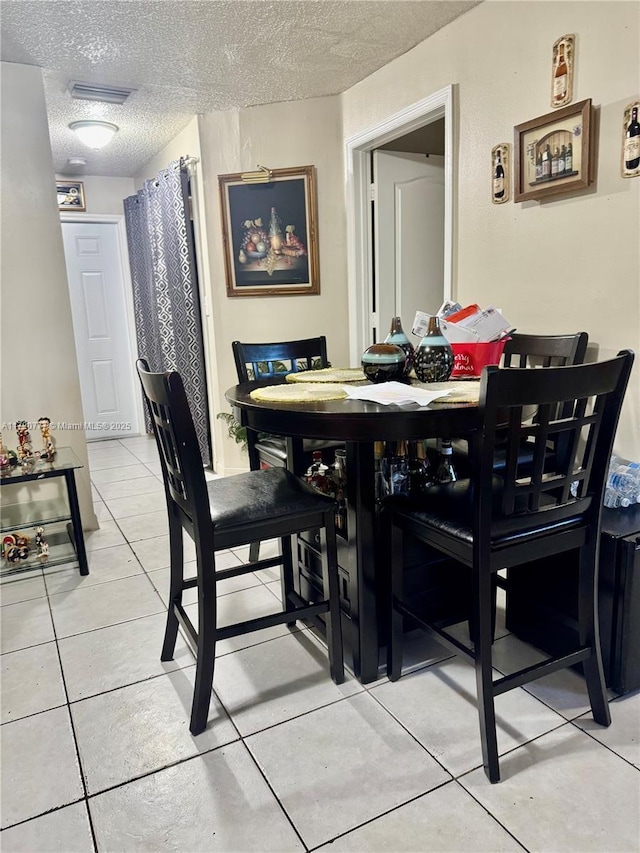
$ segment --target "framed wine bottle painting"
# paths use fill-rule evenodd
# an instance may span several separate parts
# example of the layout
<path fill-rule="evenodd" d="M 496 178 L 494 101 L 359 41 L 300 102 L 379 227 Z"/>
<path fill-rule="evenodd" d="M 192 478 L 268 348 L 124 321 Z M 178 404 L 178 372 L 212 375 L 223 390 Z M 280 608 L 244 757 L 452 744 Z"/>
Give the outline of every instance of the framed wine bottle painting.
<path fill-rule="evenodd" d="M 510 153 L 511 145 L 508 143 L 503 143 L 493 147 L 491 151 L 491 166 L 492 170 L 491 193 L 491 199 L 494 204 L 501 204 L 509 201 L 511 196 L 511 184 Z"/>
<path fill-rule="evenodd" d="M 545 197 L 587 188 L 594 180 L 594 165 L 591 151 L 592 109 L 591 98 L 518 125 L 514 128 L 514 200 L 518 202 L 541 199 Z"/>
<path fill-rule="evenodd" d="M 315 294 L 320 292 L 317 224 L 317 204 L 314 166 L 265 170 L 268 179 L 247 183 L 248 172 L 218 176 L 220 195 L 227 292 L 228 296 L 269 296 Z"/>
<path fill-rule="evenodd" d="M 622 178 L 630 178 L 640 176 L 640 99 L 628 104 L 624 111 L 622 125 L 621 170 Z"/>
<path fill-rule="evenodd" d="M 556 108 L 563 107 L 571 103 L 573 96 L 573 75 L 575 55 L 575 37 L 572 33 L 561 37 L 554 42 L 552 54 L 551 107 Z"/>

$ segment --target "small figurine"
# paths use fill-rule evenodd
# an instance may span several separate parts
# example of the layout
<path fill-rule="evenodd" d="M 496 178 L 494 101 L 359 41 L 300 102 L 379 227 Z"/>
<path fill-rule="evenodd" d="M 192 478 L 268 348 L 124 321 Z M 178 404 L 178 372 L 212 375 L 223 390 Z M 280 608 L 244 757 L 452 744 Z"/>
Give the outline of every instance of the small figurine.
<path fill-rule="evenodd" d="M 26 420 L 16 421 L 16 427 L 19 444 L 18 451 L 18 457 L 21 463 L 31 460 L 33 457 L 31 438 L 28 428 L 28 424 Z"/>
<path fill-rule="evenodd" d="M 43 449 L 40 455 L 40 459 L 50 461 L 54 460 L 56 453 L 55 442 L 50 433 L 51 425 L 51 420 L 47 417 L 42 417 L 37 421 L 40 428 L 43 442 Z"/>
<path fill-rule="evenodd" d="M 2 540 L 4 558 L 10 563 L 14 563 L 28 558 L 30 549 L 29 546 L 30 541 L 29 537 L 13 532 L 15 533 L 7 535 Z"/>
<path fill-rule="evenodd" d="M 35 544 L 38 549 L 38 556 L 41 563 L 47 562 L 49 555 L 49 545 L 44 536 L 44 528 L 41 526 L 36 527 L 35 540 Z"/>
<path fill-rule="evenodd" d="M 5 470 L 10 468 L 11 463 L 8 449 L 4 444 L 2 440 L 2 436 L 0 432 L 0 470 Z"/>

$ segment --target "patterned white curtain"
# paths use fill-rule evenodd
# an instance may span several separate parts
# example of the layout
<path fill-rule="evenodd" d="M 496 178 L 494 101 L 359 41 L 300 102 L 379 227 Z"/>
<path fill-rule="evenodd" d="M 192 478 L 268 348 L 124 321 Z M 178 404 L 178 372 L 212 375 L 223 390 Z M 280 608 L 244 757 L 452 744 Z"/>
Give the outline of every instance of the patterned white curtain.
<path fill-rule="evenodd" d="M 181 374 L 193 416 L 204 465 L 212 462 L 202 330 L 193 234 L 189 217 L 187 167 L 181 159 L 171 163 L 135 195 L 124 199 L 124 207 L 131 272 L 138 353 L 147 360 L 153 371 L 176 370 Z M 153 431 L 145 407 L 148 433 Z"/>

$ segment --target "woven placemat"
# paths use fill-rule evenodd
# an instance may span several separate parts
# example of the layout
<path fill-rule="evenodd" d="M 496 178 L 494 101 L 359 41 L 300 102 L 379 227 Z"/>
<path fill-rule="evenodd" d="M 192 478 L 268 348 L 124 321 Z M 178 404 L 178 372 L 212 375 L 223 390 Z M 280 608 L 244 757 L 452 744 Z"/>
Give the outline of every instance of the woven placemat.
<path fill-rule="evenodd" d="M 450 392 L 445 396 L 437 399 L 433 401 L 432 405 L 449 405 L 453 403 L 475 403 L 479 402 L 480 381 L 481 380 L 469 380 L 459 381 L 453 380 L 445 382 L 420 384 L 420 386 L 430 390 L 445 390 Z"/>
<path fill-rule="evenodd" d="M 286 376 L 286 381 L 293 383 L 347 383 L 367 380 L 361 368 L 325 368 L 321 369 L 291 373 Z"/>
<path fill-rule="evenodd" d="M 251 391 L 250 396 L 253 400 L 264 402 L 286 403 L 319 402 L 347 398 L 347 393 L 340 385 L 327 383 L 296 383 L 263 387 Z"/>

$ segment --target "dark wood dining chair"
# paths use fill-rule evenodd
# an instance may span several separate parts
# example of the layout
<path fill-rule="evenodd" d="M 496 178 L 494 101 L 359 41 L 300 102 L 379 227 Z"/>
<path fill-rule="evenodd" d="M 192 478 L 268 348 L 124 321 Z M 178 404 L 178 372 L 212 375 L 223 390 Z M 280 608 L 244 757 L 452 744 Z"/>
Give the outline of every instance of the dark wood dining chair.
<path fill-rule="evenodd" d="M 245 343 L 233 340 L 232 347 L 239 384 L 254 379 L 273 379 L 295 372 L 326 368 L 330 366 L 327 354 L 326 336 L 289 341 L 261 343 Z M 287 467 L 299 474 L 310 461 L 314 450 L 330 450 L 344 446 L 342 442 L 308 439 L 292 441 L 289 447 L 285 438 L 259 433 L 247 428 L 247 444 L 250 470 L 258 470 L 264 467 Z M 250 561 L 258 559 L 260 543 L 255 543 L 250 550 Z"/>
<path fill-rule="evenodd" d="M 391 635 L 388 650 L 388 676 L 394 682 L 401 676 L 403 624 L 407 616 L 452 650 L 469 658 L 475 666 L 484 770 L 492 783 L 500 779 L 494 700 L 497 696 L 565 667 L 582 663 L 594 720 L 606 727 L 610 722 L 598 634 L 597 603 L 597 571 L 603 492 L 618 420 L 634 357 L 628 350 L 605 362 L 541 370 L 484 368 L 480 387 L 481 440 L 472 444 L 474 479 L 431 488 L 424 497 L 410 502 L 394 498 L 387 503 L 391 549 Z M 493 681 L 492 674 L 492 623 L 493 577 L 503 567 L 515 572 L 517 566 L 573 550 L 578 553 L 579 577 L 577 586 L 579 647 Z M 471 649 L 447 632 L 444 621 L 424 616 L 403 593 L 403 536 L 412 536 L 471 570 Z M 533 460 L 524 474 L 520 460 L 521 441 L 532 441 Z M 548 443 L 562 437 L 562 451 L 554 454 L 552 467 L 547 452 Z M 499 477 L 495 471 L 496 450 L 505 449 L 505 465 Z M 530 406 L 538 408 L 535 422 L 525 416 Z M 505 417 L 509 420 L 505 446 L 501 444 Z"/>
<path fill-rule="evenodd" d="M 580 332 L 575 334 L 553 335 L 513 334 L 505 344 L 502 361 L 502 367 L 541 368 L 575 365 L 584 363 L 588 341 L 588 333 Z M 453 465 L 459 476 L 466 477 L 470 472 L 470 462 L 467 441 L 458 439 L 453 442 Z M 523 441 L 520 451 L 520 460 L 523 465 L 532 463 L 532 451 L 528 441 Z M 505 464 L 505 454 L 497 451 L 495 459 L 496 471 L 503 469 Z M 551 439 L 548 451 L 549 455 L 555 453 L 555 442 L 560 439 Z"/>
<path fill-rule="evenodd" d="M 297 619 L 314 618 L 324 613 L 330 673 L 335 683 L 342 683 L 344 675 L 335 522 L 336 501 L 320 494 L 282 467 L 206 481 L 194 425 L 180 375 L 175 372 L 151 373 L 145 359 L 139 359 L 136 365 L 152 421 L 161 462 L 169 523 L 170 559 L 170 592 L 166 628 L 161 657 L 163 661 L 172 659 L 180 625 L 196 657 L 196 676 L 190 724 L 191 733 L 197 735 L 206 728 L 212 687 L 217 641 L 281 624 L 292 625 Z M 217 621 L 216 585 L 219 580 L 281 564 L 282 612 L 220 627 Z M 292 536 L 311 529 L 320 529 L 324 599 L 314 604 L 304 601 L 294 590 Z M 216 569 L 215 552 L 273 538 L 281 539 L 281 554 L 275 557 L 226 569 Z M 183 531 L 195 542 L 197 571 L 194 577 L 184 578 Z M 182 591 L 194 587 L 198 590 L 198 630 L 194 627 L 182 604 Z"/>

